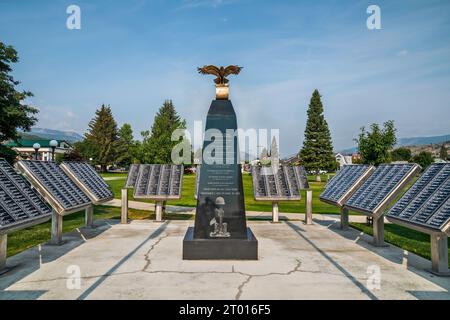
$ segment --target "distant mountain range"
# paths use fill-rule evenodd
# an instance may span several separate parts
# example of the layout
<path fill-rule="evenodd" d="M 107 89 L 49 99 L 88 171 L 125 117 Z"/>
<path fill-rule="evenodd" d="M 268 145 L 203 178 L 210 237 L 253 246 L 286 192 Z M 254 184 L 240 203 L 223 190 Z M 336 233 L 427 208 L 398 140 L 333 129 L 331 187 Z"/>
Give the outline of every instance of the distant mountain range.
<path fill-rule="evenodd" d="M 403 146 L 423 145 L 436 144 L 441 144 L 445 142 L 450 141 L 450 135 L 444 135 L 440 136 L 423 137 L 403 138 L 399 139 L 399 141 L 398 145 Z"/>
<path fill-rule="evenodd" d="M 47 139 L 64 140 L 70 142 L 77 142 L 83 140 L 83 136 L 75 132 L 71 131 L 64 131 L 42 128 L 33 128 L 28 132 L 23 132 L 22 137 L 26 139 Z"/>
<path fill-rule="evenodd" d="M 439 136 L 419 137 L 403 138 L 399 138 L 396 147 L 411 146 L 423 145 L 440 144 L 450 141 L 450 135 L 443 135 Z M 341 153 L 349 154 L 357 152 L 357 147 L 352 147 L 354 148 L 350 148 L 339 151 Z"/>

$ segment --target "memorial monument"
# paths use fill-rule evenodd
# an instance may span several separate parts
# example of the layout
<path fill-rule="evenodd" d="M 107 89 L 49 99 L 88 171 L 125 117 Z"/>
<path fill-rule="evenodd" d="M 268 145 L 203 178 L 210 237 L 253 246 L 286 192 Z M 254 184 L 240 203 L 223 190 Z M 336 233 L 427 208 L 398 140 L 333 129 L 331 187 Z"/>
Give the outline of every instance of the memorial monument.
<path fill-rule="evenodd" d="M 200 178 L 198 190 L 196 214 L 194 227 L 189 227 L 183 241 L 183 259 L 189 260 L 216 259 L 258 260 L 258 244 L 256 238 L 246 224 L 246 220 L 243 187 L 237 135 L 233 133 L 237 131 L 237 123 L 235 111 L 229 97 L 228 75 L 238 74 L 242 68 L 237 66 L 220 67 L 212 66 L 205 66 L 198 69 L 199 73 L 216 75 L 216 99 L 212 101 L 208 113 L 205 128 L 205 139 L 203 143 L 202 153 L 203 159 L 200 169 Z"/>

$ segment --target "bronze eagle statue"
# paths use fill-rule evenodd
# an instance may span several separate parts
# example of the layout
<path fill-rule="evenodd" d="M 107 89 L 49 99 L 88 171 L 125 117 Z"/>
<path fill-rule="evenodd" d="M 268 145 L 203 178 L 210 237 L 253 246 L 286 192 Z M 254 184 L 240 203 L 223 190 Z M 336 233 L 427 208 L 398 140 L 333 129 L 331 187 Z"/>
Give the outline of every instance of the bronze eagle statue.
<path fill-rule="evenodd" d="M 220 85 L 224 85 L 228 83 L 229 81 L 226 77 L 232 74 L 238 75 L 240 72 L 242 68 L 236 65 L 232 65 L 228 66 L 225 69 L 222 65 L 220 68 L 213 65 L 206 65 L 202 67 L 197 69 L 200 74 L 211 74 L 217 76 L 217 78 L 213 80 L 216 84 Z"/>

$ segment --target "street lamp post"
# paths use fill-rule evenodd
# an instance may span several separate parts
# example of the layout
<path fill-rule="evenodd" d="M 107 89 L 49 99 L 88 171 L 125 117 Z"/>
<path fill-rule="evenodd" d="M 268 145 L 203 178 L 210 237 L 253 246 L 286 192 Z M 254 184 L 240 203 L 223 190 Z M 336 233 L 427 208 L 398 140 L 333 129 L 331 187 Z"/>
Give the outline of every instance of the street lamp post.
<path fill-rule="evenodd" d="M 58 141 L 54 140 L 51 140 L 49 144 L 52 150 L 52 160 L 54 163 L 55 159 L 55 150 L 58 145 Z"/>
<path fill-rule="evenodd" d="M 35 160 L 38 160 L 38 151 L 40 148 L 41 147 L 39 143 L 35 143 L 34 142 L 33 147 L 35 151 Z"/>

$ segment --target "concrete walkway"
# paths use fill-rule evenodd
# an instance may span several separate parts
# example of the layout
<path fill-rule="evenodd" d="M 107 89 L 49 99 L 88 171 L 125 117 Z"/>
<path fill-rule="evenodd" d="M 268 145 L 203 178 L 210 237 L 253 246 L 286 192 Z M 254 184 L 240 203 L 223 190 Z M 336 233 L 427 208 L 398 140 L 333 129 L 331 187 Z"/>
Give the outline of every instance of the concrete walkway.
<path fill-rule="evenodd" d="M 171 213 L 188 214 L 195 215 L 195 208 L 193 207 L 166 205 L 166 212 Z M 155 207 L 154 203 L 141 202 L 137 201 L 129 201 L 128 204 L 129 208 L 131 208 L 139 210 L 154 211 Z M 272 216 L 272 212 L 254 211 L 246 211 L 247 218 L 259 218 L 263 220 L 269 220 Z M 305 220 L 305 213 L 281 213 L 280 211 L 279 216 L 280 220 Z M 349 222 L 355 222 L 366 223 L 366 217 L 359 215 L 349 215 Z M 113 200 L 103 203 L 104 207 L 105 206 L 121 207 L 121 199 L 113 199 Z M 313 218 L 321 220 L 327 219 L 330 217 L 338 217 L 335 215 L 313 214 Z M 385 223 L 390 223 L 390 222 L 385 219 Z"/>
<path fill-rule="evenodd" d="M 168 221 L 161 223 L 146 221 L 134 221 L 126 226 L 114 221 L 96 221 L 97 229 L 81 229 L 64 236 L 67 243 L 59 247 L 43 245 L 29 249 L 9 259 L 8 264 L 16 267 L 0 277 L 0 299 L 328 299 L 449 299 L 450 278 L 437 278 L 424 270 L 432 265 L 429 261 L 395 247 L 375 248 L 368 244 L 369 237 L 354 230 L 344 231 L 339 230 L 335 219 L 315 220 L 315 225 L 305 225 L 299 221 L 291 221 L 274 224 L 267 222 L 248 222 L 259 242 L 259 261 L 182 261 L 182 241 L 187 228 L 193 222 L 185 221 Z"/>

